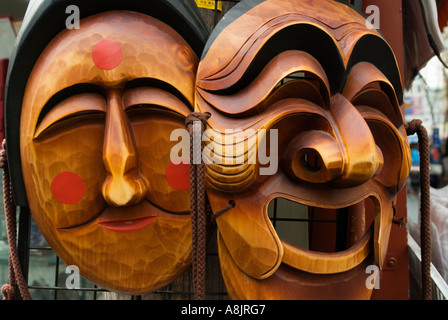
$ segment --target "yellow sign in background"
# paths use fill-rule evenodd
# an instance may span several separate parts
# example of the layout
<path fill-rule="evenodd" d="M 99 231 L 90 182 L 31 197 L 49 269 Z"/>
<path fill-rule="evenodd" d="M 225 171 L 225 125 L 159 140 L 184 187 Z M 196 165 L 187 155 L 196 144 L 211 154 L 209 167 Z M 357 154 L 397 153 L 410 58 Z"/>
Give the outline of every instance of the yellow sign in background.
<path fill-rule="evenodd" d="M 197 5 L 199 8 L 212 9 L 214 10 L 215 8 L 215 3 L 216 1 L 208 0 L 196 0 Z M 217 1 L 218 3 L 217 8 L 220 11 L 222 11 L 222 1 Z"/>

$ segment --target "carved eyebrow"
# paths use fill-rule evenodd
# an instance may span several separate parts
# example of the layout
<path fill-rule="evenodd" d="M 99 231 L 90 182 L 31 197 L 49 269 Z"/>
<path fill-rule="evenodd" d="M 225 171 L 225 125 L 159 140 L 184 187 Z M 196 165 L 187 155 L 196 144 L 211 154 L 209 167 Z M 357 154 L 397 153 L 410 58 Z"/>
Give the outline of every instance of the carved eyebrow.
<path fill-rule="evenodd" d="M 93 93 L 102 94 L 102 88 L 94 84 L 86 83 L 82 83 L 80 84 L 76 84 L 61 90 L 51 97 L 43 107 L 39 115 L 37 120 L 36 127 L 38 127 L 47 114 L 58 104 L 69 97 L 79 94 L 86 93 Z"/>
<path fill-rule="evenodd" d="M 346 70 L 350 70 L 360 62 L 368 62 L 372 64 L 386 76 L 395 90 L 396 97 L 400 105 L 403 104 L 404 98 L 401 77 L 395 56 L 391 48 L 384 39 L 378 36 L 368 34 L 361 37 L 355 44 L 350 56 Z"/>
<path fill-rule="evenodd" d="M 89 83 L 80 83 L 63 89 L 52 96 L 42 108 L 37 120 L 36 127 L 38 127 L 47 114 L 58 104 L 69 97 L 79 94 L 86 93 L 94 93 L 104 95 L 104 88 L 100 85 Z M 151 78 L 140 78 L 129 81 L 125 85 L 125 89 L 130 89 L 140 87 L 154 87 L 159 88 L 172 94 L 182 101 L 183 103 L 191 108 L 191 104 L 183 94 L 173 86 L 160 80 Z"/>
<path fill-rule="evenodd" d="M 338 93 L 342 87 L 345 71 L 343 60 L 339 50 L 338 46 L 328 33 L 316 26 L 306 23 L 296 23 L 280 29 L 270 28 L 261 34 L 256 33 L 249 39 L 245 43 L 238 51 L 228 64 L 214 74 L 204 76 L 198 80 L 198 85 L 205 90 L 224 95 L 232 94 L 240 90 L 249 84 L 274 57 L 283 52 L 292 50 L 305 52 L 312 56 L 320 63 L 328 77 L 331 93 Z M 201 62 L 206 61 L 207 57 L 206 55 Z"/>
<path fill-rule="evenodd" d="M 271 60 L 254 80 L 246 86 L 243 90 L 231 95 L 216 94 L 216 92 L 210 92 L 199 87 L 198 86 L 197 91 L 202 98 L 216 108 L 227 114 L 241 114 L 247 112 L 252 112 L 256 109 L 260 112 L 259 107 L 267 106 L 274 102 L 272 98 L 276 99 L 289 97 L 300 98 L 308 98 L 312 96 L 316 93 L 322 100 L 319 106 L 324 107 L 329 100 L 330 95 L 328 78 L 324 70 L 317 60 L 306 52 L 300 51 L 284 51 Z M 295 88 L 285 94 L 275 97 L 275 94 L 278 83 L 296 72 L 303 72 L 304 75 L 312 78 L 302 78 L 295 81 L 289 82 L 281 87 Z M 308 80 L 312 79 L 316 81 L 316 85 L 311 84 Z"/>
<path fill-rule="evenodd" d="M 354 104 L 358 104 L 375 106 L 375 97 L 384 103 L 380 103 L 376 99 L 376 106 L 383 106 L 379 110 L 387 116 L 392 121 L 394 125 L 398 127 L 402 125 L 404 120 L 401 113 L 399 101 L 393 86 L 387 77 L 374 65 L 368 62 L 359 62 L 349 70 L 344 88 L 342 92 L 343 95 Z M 391 108 L 386 108 L 386 104 Z"/>
<path fill-rule="evenodd" d="M 105 113 L 105 100 L 101 95 L 94 93 L 84 93 L 71 96 L 58 103 L 57 107 L 52 108 L 46 115 L 38 126 L 36 126 L 34 138 L 38 138 L 51 127 L 63 119 L 69 118 L 78 115 L 89 113 L 90 115 L 93 113 Z"/>
<path fill-rule="evenodd" d="M 170 93 L 176 97 L 180 100 L 187 106 L 192 108 L 191 104 L 187 98 L 176 88 L 170 84 L 161 80 L 152 78 L 140 78 L 129 81 L 125 85 L 125 89 L 131 89 L 141 87 L 153 87 L 158 88 Z"/>

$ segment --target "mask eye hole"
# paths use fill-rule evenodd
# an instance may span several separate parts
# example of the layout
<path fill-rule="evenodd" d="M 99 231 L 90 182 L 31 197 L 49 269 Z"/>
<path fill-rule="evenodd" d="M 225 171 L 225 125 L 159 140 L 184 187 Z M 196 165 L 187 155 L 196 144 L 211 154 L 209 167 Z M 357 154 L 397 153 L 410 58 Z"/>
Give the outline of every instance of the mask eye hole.
<path fill-rule="evenodd" d="M 320 156 L 315 150 L 309 149 L 303 153 L 303 154 L 301 158 L 301 163 L 304 168 L 309 171 L 313 173 L 319 172 L 321 170 L 322 166 L 322 160 Z"/>

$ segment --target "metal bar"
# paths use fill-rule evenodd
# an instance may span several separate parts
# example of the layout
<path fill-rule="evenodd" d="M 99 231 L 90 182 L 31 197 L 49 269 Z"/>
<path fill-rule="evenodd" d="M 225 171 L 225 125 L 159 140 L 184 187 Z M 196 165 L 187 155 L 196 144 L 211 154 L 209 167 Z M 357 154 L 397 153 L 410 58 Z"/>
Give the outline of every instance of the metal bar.
<path fill-rule="evenodd" d="M 71 289 L 66 288 L 68 287 L 52 286 L 42 286 L 30 285 L 29 288 L 30 289 L 46 290 L 65 291 L 87 291 L 104 292 L 108 292 L 108 290 L 107 289 L 97 288 L 83 288 L 75 289 L 77 288 Z"/>
<path fill-rule="evenodd" d="M 190 291 L 173 291 L 165 290 L 161 290 L 159 291 L 155 291 L 154 294 L 168 294 L 185 295 L 193 295 L 194 293 Z M 207 292 L 206 290 L 205 294 L 208 295 L 227 295 L 227 292 Z"/>
<path fill-rule="evenodd" d="M 358 11 L 359 12 L 361 12 L 362 8 L 362 0 L 352 0 L 349 2 L 353 5 L 354 9 Z"/>
<path fill-rule="evenodd" d="M 55 287 L 59 286 L 58 285 L 59 271 L 59 258 L 60 257 L 56 256 L 56 262 L 55 279 Z M 57 300 L 57 294 L 58 290 L 55 290 L 54 293 L 54 300 Z"/>
<path fill-rule="evenodd" d="M 337 220 L 333 220 L 315 219 L 309 219 L 291 218 L 277 218 L 276 221 L 284 221 L 301 222 L 307 222 L 320 223 L 318 222 L 325 223 L 337 223 Z M 272 218 L 271 220 L 273 220 Z"/>
<path fill-rule="evenodd" d="M 308 207 L 308 214 L 310 218 L 308 222 L 308 249 L 311 250 L 312 250 L 312 243 L 313 243 L 312 239 L 314 224 L 315 219 L 314 218 L 314 207 Z"/>
<path fill-rule="evenodd" d="M 277 198 L 275 198 L 274 201 L 274 205 L 273 220 L 273 225 L 275 229 L 276 227 L 276 222 L 278 218 L 277 217 Z"/>
<path fill-rule="evenodd" d="M 99 291 L 95 290 L 94 292 L 94 296 L 93 300 L 97 300 L 97 292 Z M 94 288 L 97 288 L 97 286 L 95 283 Z"/>
<path fill-rule="evenodd" d="M 341 209 L 337 209 L 336 215 L 337 219 L 336 240 L 335 248 L 335 252 L 337 252 L 342 251 L 347 249 L 348 231 L 348 220 L 349 212 L 348 208 L 345 208 Z"/>
<path fill-rule="evenodd" d="M 414 276 L 416 280 L 418 285 L 421 289 L 422 282 L 421 284 L 421 249 L 420 247 L 410 234 L 408 234 L 408 246 L 410 254 L 410 273 Z M 448 300 L 448 285 L 433 264 L 431 262 L 431 276 L 433 283 L 433 299 L 440 300 Z"/>
<path fill-rule="evenodd" d="M 28 249 L 31 250 L 40 250 L 51 251 L 54 250 L 50 247 L 43 247 L 33 246 L 29 246 Z"/>
<path fill-rule="evenodd" d="M 218 1 L 215 1 L 214 14 L 214 25 L 215 27 L 218 21 Z"/>
<path fill-rule="evenodd" d="M 25 207 L 19 207 L 19 214 L 18 237 L 18 248 L 19 260 L 21 265 L 24 278 L 27 284 L 28 283 L 29 267 L 29 250 L 30 232 L 31 222 L 29 208 Z"/>

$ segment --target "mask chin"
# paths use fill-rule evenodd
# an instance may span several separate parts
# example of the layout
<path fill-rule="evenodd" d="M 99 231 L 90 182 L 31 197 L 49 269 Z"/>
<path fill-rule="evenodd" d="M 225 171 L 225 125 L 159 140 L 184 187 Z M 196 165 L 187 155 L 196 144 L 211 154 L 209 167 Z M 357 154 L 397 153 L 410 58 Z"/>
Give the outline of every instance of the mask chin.
<path fill-rule="evenodd" d="M 220 263 L 228 294 L 231 299 L 242 300 L 240 299 L 277 300 L 332 300 L 336 299 L 341 300 L 365 300 L 370 299 L 373 289 L 365 285 L 367 276 L 366 271 L 368 267 L 374 265 L 374 255 L 370 254 L 356 267 L 348 271 L 335 274 L 316 275 L 293 268 L 285 264 L 281 264 L 273 275 L 263 280 L 253 278 L 242 272 L 234 262 L 225 246 L 219 233 L 218 234 L 218 246 L 220 249 Z"/>

